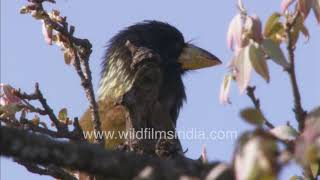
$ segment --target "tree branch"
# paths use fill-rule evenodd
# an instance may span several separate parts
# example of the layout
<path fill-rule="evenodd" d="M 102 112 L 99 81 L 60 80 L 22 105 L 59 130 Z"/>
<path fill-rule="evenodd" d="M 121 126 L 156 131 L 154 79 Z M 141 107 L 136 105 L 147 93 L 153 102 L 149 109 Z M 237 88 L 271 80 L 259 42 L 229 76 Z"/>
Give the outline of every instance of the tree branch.
<path fill-rule="evenodd" d="M 48 104 L 41 91 L 37 82 L 35 88 L 35 92 L 31 94 L 28 94 L 20 90 L 14 90 L 13 94 L 23 100 L 24 104 L 21 105 L 29 111 L 41 114 L 42 115 L 48 115 L 50 119 L 57 129 L 57 131 L 51 130 L 45 127 L 44 128 L 36 125 L 31 121 L 22 116 L 20 118 L 20 122 L 13 123 L 12 119 L 0 118 L 0 122 L 1 121 L 14 127 L 22 129 L 30 130 L 48 135 L 55 138 L 67 138 L 73 140 L 77 140 L 81 141 L 84 140 L 83 134 L 77 118 L 76 117 L 73 124 L 74 126 L 74 130 L 69 132 L 68 125 L 60 121 L 54 113 L 52 109 Z M 30 104 L 31 103 L 27 102 L 33 100 L 38 100 L 44 109 L 37 108 Z"/>
<path fill-rule="evenodd" d="M 261 113 L 262 113 L 260 105 L 260 100 L 257 98 L 256 97 L 254 92 L 256 88 L 257 87 L 252 87 L 248 86 L 247 89 L 247 94 L 248 96 L 251 100 L 257 110 Z M 275 126 L 269 121 L 265 118 L 264 119 L 265 125 L 271 129 L 273 129 Z"/>
<path fill-rule="evenodd" d="M 72 25 L 69 30 L 67 24 L 65 16 L 63 22 L 57 22 L 51 19 L 47 12 L 44 9 L 42 3 L 46 1 L 53 3 L 56 1 L 50 0 L 27 0 L 33 5 L 35 10 L 41 13 L 42 17 L 41 19 L 53 29 L 61 34 L 65 38 L 70 42 L 71 48 L 74 53 L 74 60 L 73 64 L 75 69 L 79 76 L 87 98 L 88 98 L 90 104 L 90 108 L 92 113 L 92 119 L 94 130 L 97 132 L 101 131 L 101 124 L 98 109 L 98 105 L 96 101 L 92 82 L 91 73 L 89 65 L 89 58 L 92 52 L 92 46 L 89 40 L 85 39 L 80 39 L 73 36 L 75 29 Z M 104 144 L 104 139 L 96 137 L 95 142 L 100 142 L 98 143 Z"/>
<path fill-rule="evenodd" d="M 41 135 L 32 134 L 25 131 L 6 127 L 1 127 L 0 136 L 0 150 L 1 156 L 11 157 L 24 162 L 45 166 L 52 165 L 59 167 L 64 167 L 73 170 L 79 170 L 94 175 L 102 176 L 105 180 L 106 178 L 115 179 L 130 179 L 142 177 L 149 179 L 177 179 L 182 176 L 205 179 L 211 171 L 213 171 L 217 163 L 207 164 L 181 157 L 169 160 L 161 160 L 158 158 L 145 155 L 141 156 L 134 153 L 128 153 L 116 151 L 107 151 L 100 146 L 95 144 L 79 143 L 81 144 L 72 143 L 58 142 Z M 221 179 L 233 179 L 233 174 L 231 170 L 227 170 L 220 175 Z"/>
<path fill-rule="evenodd" d="M 303 109 L 301 102 L 301 97 L 296 77 L 295 66 L 295 57 L 294 53 L 295 49 L 295 45 L 292 38 L 292 29 L 296 23 L 300 15 L 300 13 L 296 13 L 293 18 L 291 22 L 288 21 L 286 24 L 286 28 L 285 29 L 288 41 L 287 46 L 289 64 L 290 64 L 289 68 L 287 70 L 290 80 L 292 88 L 294 100 L 294 106 L 293 110 L 295 114 L 296 119 L 299 125 L 299 130 L 302 132 L 304 128 L 304 123 L 307 112 Z"/>
<path fill-rule="evenodd" d="M 64 124 L 60 123 L 58 119 L 54 113 L 52 109 L 48 104 L 41 91 L 40 90 L 39 85 L 37 82 L 35 85 L 35 91 L 34 93 L 29 95 L 29 94 L 24 93 L 19 90 L 14 92 L 14 94 L 18 97 L 22 99 L 31 100 L 38 100 L 41 104 L 44 109 L 45 110 L 39 110 L 39 114 L 45 115 L 44 114 L 48 115 L 53 124 L 55 125 L 59 132 L 60 131 L 66 131 L 67 126 Z M 36 110 L 38 109 L 33 109 Z"/>
<path fill-rule="evenodd" d="M 303 132 L 305 124 L 306 114 L 307 116 L 307 111 L 304 110 L 301 103 L 301 97 L 296 77 L 295 66 L 295 55 L 294 53 L 295 49 L 295 45 L 292 36 L 292 31 L 298 20 L 299 16 L 302 14 L 297 11 L 293 16 L 291 19 L 287 19 L 287 21 L 285 25 L 285 32 L 288 40 L 287 45 L 288 57 L 289 63 L 290 65 L 288 69 L 286 70 L 289 76 L 292 88 L 293 95 L 294 99 L 294 106 L 293 111 L 295 115 L 296 120 L 297 120 L 300 132 Z M 304 176 L 309 179 L 314 179 L 310 167 L 304 167 Z"/>

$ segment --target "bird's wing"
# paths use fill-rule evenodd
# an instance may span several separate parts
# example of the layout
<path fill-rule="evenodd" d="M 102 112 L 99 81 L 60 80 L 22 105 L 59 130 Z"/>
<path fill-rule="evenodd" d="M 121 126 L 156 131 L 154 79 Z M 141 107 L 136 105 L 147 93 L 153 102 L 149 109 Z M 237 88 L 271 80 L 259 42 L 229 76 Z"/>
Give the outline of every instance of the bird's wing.
<path fill-rule="evenodd" d="M 125 137 L 124 136 L 123 138 L 121 133 L 125 132 L 127 110 L 121 105 L 116 105 L 113 103 L 109 101 L 100 101 L 98 102 L 99 110 L 99 114 L 101 122 L 101 127 L 103 135 L 105 139 L 105 147 L 108 149 L 116 149 L 119 145 L 125 141 Z M 94 136 L 91 112 L 89 108 L 83 115 L 81 118 L 80 122 L 81 128 L 82 126 L 83 133 L 87 135 L 86 138 L 89 142 L 93 142 L 95 138 Z"/>

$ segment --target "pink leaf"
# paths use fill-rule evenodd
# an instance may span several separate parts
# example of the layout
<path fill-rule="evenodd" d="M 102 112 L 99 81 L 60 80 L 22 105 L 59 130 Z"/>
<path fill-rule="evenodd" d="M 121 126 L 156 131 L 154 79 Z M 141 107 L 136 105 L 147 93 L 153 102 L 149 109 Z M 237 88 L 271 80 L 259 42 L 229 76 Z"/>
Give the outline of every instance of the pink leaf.
<path fill-rule="evenodd" d="M 3 94 L 1 94 L 0 101 L 1 105 L 3 106 L 9 104 L 16 104 L 21 103 L 21 99 L 14 95 L 13 93 L 14 87 L 13 89 L 10 85 L 6 84 L 2 84 L 1 82 L 0 87 L 0 88 L 3 92 Z"/>
<path fill-rule="evenodd" d="M 241 94 L 245 91 L 249 84 L 251 77 L 252 69 L 253 69 L 252 65 L 250 61 L 248 50 L 248 46 L 246 47 L 241 49 L 237 54 L 235 58 L 234 63 L 235 66 L 237 71 L 236 76 L 236 80 Z"/>
<path fill-rule="evenodd" d="M 251 16 L 251 17 L 253 25 L 252 23 L 252 29 L 253 39 L 258 42 L 262 42 L 263 38 L 262 31 L 262 24 L 258 16 L 255 15 Z"/>
<path fill-rule="evenodd" d="M 294 2 L 297 0 L 283 0 L 281 4 L 281 13 L 284 14 L 285 12 L 286 11 L 287 11 L 289 6 Z"/>
<path fill-rule="evenodd" d="M 207 146 L 203 145 L 201 154 L 201 158 L 203 163 L 208 163 L 208 157 L 206 147 Z"/>
<path fill-rule="evenodd" d="M 4 106 L 8 104 L 8 100 L 4 97 L 1 95 L 0 98 L 0 106 Z"/>
<path fill-rule="evenodd" d="M 299 0 L 298 3 L 298 10 L 303 14 L 304 18 L 305 20 L 309 14 L 312 7 L 314 3 L 314 0 Z"/>
<path fill-rule="evenodd" d="M 46 42 L 50 45 L 52 45 L 52 40 L 53 32 L 52 28 L 48 27 L 44 21 L 42 21 L 42 32 Z"/>
<path fill-rule="evenodd" d="M 320 23 L 320 0 L 315 0 L 314 3 L 313 7 L 313 11 L 315 15 L 319 25 Z"/>
<path fill-rule="evenodd" d="M 232 20 L 229 26 L 227 36 L 227 44 L 230 49 L 235 50 L 239 48 L 241 48 L 242 44 L 241 42 L 242 40 L 241 38 L 243 30 L 243 24 L 241 19 L 241 15 L 239 14 L 232 19 Z"/>

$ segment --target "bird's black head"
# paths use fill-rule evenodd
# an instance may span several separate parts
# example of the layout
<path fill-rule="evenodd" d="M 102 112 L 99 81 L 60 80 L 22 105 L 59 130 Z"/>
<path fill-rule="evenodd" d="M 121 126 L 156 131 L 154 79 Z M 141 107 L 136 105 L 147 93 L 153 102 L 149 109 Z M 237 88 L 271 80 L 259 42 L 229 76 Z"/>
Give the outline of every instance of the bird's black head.
<path fill-rule="evenodd" d="M 145 47 L 151 49 L 160 55 L 161 61 L 161 66 L 164 74 L 163 81 L 165 82 L 160 92 L 160 100 L 172 109 L 173 118 L 176 119 L 180 108 L 185 97 L 184 87 L 180 76 L 187 70 L 197 69 L 212 66 L 220 63 L 220 61 L 213 55 L 202 49 L 185 42 L 184 38 L 181 32 L 174 27 L 166 23 L 155 21 L 147 21 L 136 24 L 125 29 L 112 38 L 108 47 L 103 65 L 102 76 L 99 89 L 100 99 L 109 98 L 118 98 L 128 91 L 132 82 L 133 72 L 130 68 L 131 60 L 131 53 L 125 45 L 128 40 L 137 47 Z"/>

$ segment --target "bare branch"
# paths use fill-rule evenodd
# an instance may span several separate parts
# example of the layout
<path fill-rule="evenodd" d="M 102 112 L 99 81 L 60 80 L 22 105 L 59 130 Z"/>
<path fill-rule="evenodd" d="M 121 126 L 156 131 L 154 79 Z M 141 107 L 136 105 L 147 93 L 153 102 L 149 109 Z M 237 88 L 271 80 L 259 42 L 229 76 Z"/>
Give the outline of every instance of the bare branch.
<path fill-rule="evenodd" d="M 44 98 L 42 93 L 39 88 L 39 84 L 37 82 L 35 85 L 35 92 L 32 94 L 28 94 L 24 92 L 21 92 L 21 90 L 15 91 L 14 94 L 18 97 L 25 100 L 38 100 L 41 104 L 44 109 L 45 110 L 42 110 L 35 108 L 32 106 L 31 105 L 31 110 L 33 110 L 37 112 L 42 115 L 48 115 L 53 124 L 57 127 L 58 130 L 62 131 L 66 131 L 67 126 L 64 124 L 60 123 L 58 119 L 54 113 L 51 107 L 47 104 L 47 100 Z"/>
<path fill-rule="evenodd" d="M 260 105 L 260 100 L 257 98 L 256 97 L 254 92 L 256 88 L 257 87 L 252 87 L 248 86 L 247 89 L 247 94 L 248 96 L 251 100 L 257 110 L 261 113 L 262 113 Z M 275 126 L 269 121 L 265 118 L 264 119 L 265 125 L 271 129 L 273 129 Z"/>

